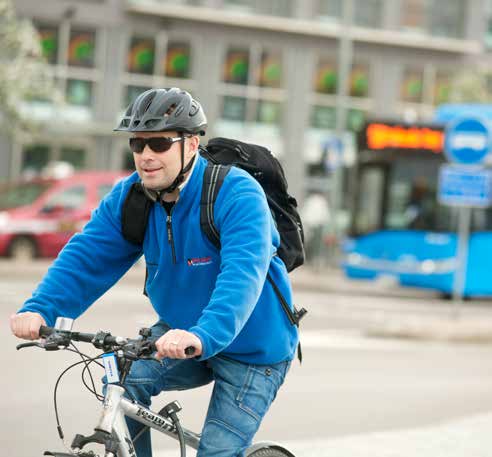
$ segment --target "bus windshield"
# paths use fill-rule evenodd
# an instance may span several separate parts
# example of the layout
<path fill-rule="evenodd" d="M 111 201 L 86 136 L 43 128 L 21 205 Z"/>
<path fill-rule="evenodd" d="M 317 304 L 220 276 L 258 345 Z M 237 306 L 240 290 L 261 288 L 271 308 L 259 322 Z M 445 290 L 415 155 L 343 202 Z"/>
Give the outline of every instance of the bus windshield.
<path fill-rule="evenodd" d="M 453 232 L 457 230 L 458 218 L 458 209 L 442 205 L 438 202 L 437 193 L 437 178 L 442 161 L 414 158 L 399 158 L 389 163 L 373 163 L 362 166 L 359 171 L 358 190 L 358 202 L 354 217 L 354 228 L 356 234 L 362 234 L 380 230 L 420 230 L 438 232 Z M 472 231 L 486 231 L 492 229 L 492 209 L 474 208 L 472 212 Z"/>
<path fill-rule="evenodd" d="M 4 210 L 32 204 L 51 184 L 47 182 L 35 182 L 31 183 L 23 183 L 0 188 L 0 210 Z"/>

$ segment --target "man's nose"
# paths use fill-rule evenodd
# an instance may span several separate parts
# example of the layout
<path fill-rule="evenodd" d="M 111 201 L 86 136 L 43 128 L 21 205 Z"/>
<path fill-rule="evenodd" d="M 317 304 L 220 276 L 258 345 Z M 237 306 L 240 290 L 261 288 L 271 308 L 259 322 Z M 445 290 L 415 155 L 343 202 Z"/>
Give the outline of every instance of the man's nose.
<path fill-rule="evenodd" d="M 148 144 L 146 144 L 141 154 L 142 158 L 146 160 L 154 158 L 154 154 L 156 153 L 152 150 Z"/>

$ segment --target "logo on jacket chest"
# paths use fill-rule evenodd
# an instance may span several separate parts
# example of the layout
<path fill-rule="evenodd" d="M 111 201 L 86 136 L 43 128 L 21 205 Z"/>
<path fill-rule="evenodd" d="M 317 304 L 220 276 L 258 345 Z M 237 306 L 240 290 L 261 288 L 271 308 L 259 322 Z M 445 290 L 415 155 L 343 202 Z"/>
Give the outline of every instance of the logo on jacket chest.
<path fill-rule="evenodd" d="M 195 267 L 203 266 L 208 265 L 212 263 L 212 257 L 208 256 L 206 257 L 189 258 L 187 261 L 188 266 Z"/>

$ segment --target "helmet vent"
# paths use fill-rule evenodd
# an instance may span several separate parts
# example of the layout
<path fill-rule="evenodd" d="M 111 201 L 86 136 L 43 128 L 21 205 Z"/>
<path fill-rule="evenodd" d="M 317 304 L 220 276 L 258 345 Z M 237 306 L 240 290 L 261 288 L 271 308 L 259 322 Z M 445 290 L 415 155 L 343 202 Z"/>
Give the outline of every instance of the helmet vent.
<path fill-rule="evenodd" d="M 189 116 L 192 117 L 198 113 L 199 108 L 197 104 L 193 102 L 191 108 L 189 112 Z"/>
<path fill-rule="evenodd" d="M 144 98 L 141 103 L 141 108 L 140 113 L 143 114 L 148 110 L 157 92 L 153 91 Z"/>
<path fill-rule="evenodd" d="M 174 103 L 173 104 L 169 106 L 169 107 L 164 114 L 165 119 L 166 118 L 170 116 L 175 110 L 178 104 Z"/>
<path fill-rule="evenodd" d="M 151 129 L 155 127 L 155 126 L 159 124 L 160 120 L 161 119 L 149 119 L 144 123 L 145 127 Z"/>
<path fill-rule="evenodd" d="M 130 116 L 132 112 L 133 108 L 135 104 L 134 102 L 132 103 L 131 103 L 127 110 L 125 114 L 125 116 Z"/>

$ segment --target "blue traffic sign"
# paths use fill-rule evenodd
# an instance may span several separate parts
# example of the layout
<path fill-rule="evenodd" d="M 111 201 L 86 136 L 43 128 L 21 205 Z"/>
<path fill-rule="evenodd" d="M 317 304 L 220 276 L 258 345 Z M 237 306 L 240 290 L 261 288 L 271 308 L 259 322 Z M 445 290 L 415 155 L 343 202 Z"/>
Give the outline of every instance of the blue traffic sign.
<path fill-rule="evenodd" d="M 450 123 L 445 129 L 444 150 L 449 161 L 467 165 L 477 165 L 483 163 L 491 148 L 492 140 L 492 132 L 488 121 L 478 118 L 469 117 L 465 118 L 460 118 Z"/>
<path fill-rule="evenodd" d="M 492 170 L 484 169 L 473 170 L 462 166 L 454 165 L 442 165 L 439 172 L 438 197 L 440 203 L 449 206 L 480 207 L 487 207 L 491 205 L 492 201 Z"/>

